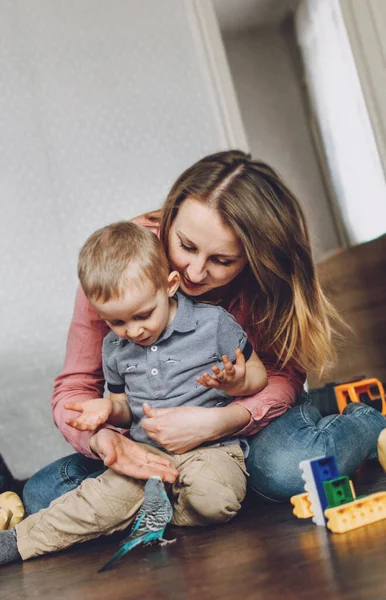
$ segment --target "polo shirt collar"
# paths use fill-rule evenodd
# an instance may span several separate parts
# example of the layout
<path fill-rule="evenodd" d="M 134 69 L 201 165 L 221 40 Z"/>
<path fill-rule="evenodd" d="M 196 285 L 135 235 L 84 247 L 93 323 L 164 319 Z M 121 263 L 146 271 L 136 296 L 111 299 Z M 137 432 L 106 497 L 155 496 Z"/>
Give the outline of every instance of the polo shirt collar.
<path fill-rule="evenodd" d="M 164 340 L 168 338 L 175 331 L 183 333 L 193 331 L 196 327 L 196 320 L 194 314 L 193 301 L 177 291 L 175 297 L 178 304 L 176 314 L 172 322 L 163 333 L 159 339 Z"/>

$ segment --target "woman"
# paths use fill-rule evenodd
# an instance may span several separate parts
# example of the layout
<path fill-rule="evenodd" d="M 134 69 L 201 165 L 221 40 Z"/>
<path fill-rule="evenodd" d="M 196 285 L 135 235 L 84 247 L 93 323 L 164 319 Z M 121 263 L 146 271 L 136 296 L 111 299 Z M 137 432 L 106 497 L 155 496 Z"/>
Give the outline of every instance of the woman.
<path fill-rule="evenodd" d="M 247 461 L 250 487 L 261 496 L 272 501 L 283 501 L 304 489 L 298 466 L 300 461 L 328 454 L 336 455 L 340 472 L 349 475 L 367 458 L 377 457 L 377 441 L 386 424 L 385 418 L 372 408 L 361 404 L 350 404 L 343 414 L 323 418 L 302 391 L 306 371 L 326 369 L 334 358 L 331 321 L 340 319 L 324 296 L 318 282 L 312 260 L 308 232 L 303 214 L 294 196 L 271 168 L 240 151 L 225 151 L 204 158 L 185 171 L 173 185 L 161 213 L 146 215 L 134 220 L 160 235 L 172 267 L 181 273 L 181 291 L 199 300 L 220 304 L 236 317 L 267 369 L 269 378 L 268 386 L 254 397 L 236 399 L 230 406 L 211 409 L 192 407 L 154 410 L 143 426 L 151 437 L 168 450 L 177 453 L 185 452 L 203 443 L 231 434 L 249 437 L 249 454 Z M 79 452 L 55 462 L 32 477 L 25 486 L 24 501 L 29 514 L 49 505 L 53 499 L 78 486 L 86 477 L 96 477 L 107 467 L 126 475 L 144 479 L 159 473 L 166 481 L 175 481 L 175 472 L 166 461 L 149 456 L 119 431 L 109 426 L 96 432 L 78 432 L 66 423 L 70 415 L 64 406 L 69 402 L 80 401 L 102 396 L 104 384 L 101 366 L 101 344 L 107 329 L 79 289 L 70 328 L 64 369 L 56 380 L 52 402 L 55 421 L 66 439 Z"/>

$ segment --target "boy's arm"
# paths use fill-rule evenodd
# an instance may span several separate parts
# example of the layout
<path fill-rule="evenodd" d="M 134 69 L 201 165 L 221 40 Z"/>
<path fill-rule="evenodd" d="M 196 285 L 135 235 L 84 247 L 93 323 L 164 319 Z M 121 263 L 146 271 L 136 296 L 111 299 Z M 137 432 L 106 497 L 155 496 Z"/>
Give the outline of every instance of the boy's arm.
<path fill-rule="evenodd" d="M 128 402 L 125 385 L 125 376 L 120 372 L 117 360 L 117 352 L 119 355 L 120 349 L 119 339 L 112 331 L 103 339 L 102 354 L 102 360 L 103 370 L 109 394 L 109 398 L 112 407 L 108 419 L 108 424 L 120 428 L 127 428 L 131 425 L 132 417 Z"/>
<path fill-rule="evenodd" d="M 64 407 L 68 410 L 79 412 L 80 414 L 72 418 L 68 418 L 67 424 L 81 431 L 95 431 L 102 425 L 106 423 L 121 428 L 126 428 L 130 426 L 131 422 L 131 412 L 128 405 L 127 398 L 125 393 L 111 393 L 109 398 L 94 399 L 80 403 L 69 403 Z"/>
<path fill-rule="evenodd" d="M 127 398 L 126 393 L 116 393 L 110 392 L 110 399 L 112 403 L 112 410 L 108 419 L 108 423 L 117 427 L 124 428 L 129 428 L 131 424 L 132 420 L 132 415 L 129 406 Z"/>
<path fill-rule="evenodd" d="M 239 347 L 236 351 L 236 359 L 233 364 L 228 356 L 223 354 L 222 359 L 224 365 L 224 369 L 214 366 L 211 374 L 205 372 L 201 377 L 197 377 L 197 381 L 206 387 L 219 389 L 232 396 L 249 396 L 260 392 L 267 384 L 267 373 L 263 364 L 252 349 L 248 352 L 246 361 L 244 354 Z"/>
<path fill-rule="evenodd" d="M 254 351 L 245 333 L 233 316 L 223 309 L 219 307 L 218 312 L 217 335 L 217 350 L 221 356 L 224 367 L 221 369 L 215 365 L 212 369 L 212 373 L 205 373 L 196 380 L 204 386 L 219 389 L 232 396 L 248 396 L 260 392 L 267 384 L 267 374 L 264 366 Z M 233 363 L 230 357 L 234 358 Z"/>
<path fill-rule="evenodd" d="M 231 395 L 240 396 L 249 396 L 257 393 L 264 389 L 268 382 L 267 372 L 262 362 L 254 351 L 253 351 L 250 357 L 245 364 L 245 375 L 244 382 L 241 386 L 239 391 Z M 237 357 L 239 352 L 236 352 L 236 363 L 237 361 Z M 243 355 L 240 351 L 241 357 L 244 359 Z"/>

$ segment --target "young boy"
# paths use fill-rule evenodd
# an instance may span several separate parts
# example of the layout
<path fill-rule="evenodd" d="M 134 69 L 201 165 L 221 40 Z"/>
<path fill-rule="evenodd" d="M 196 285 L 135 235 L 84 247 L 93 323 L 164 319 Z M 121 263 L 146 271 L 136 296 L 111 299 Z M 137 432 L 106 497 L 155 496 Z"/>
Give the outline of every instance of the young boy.
<path fill-rule="evenodd" d="M 145 446 L 148 451 L 168 458 L 180 474 L 170 490 L 174 510 L 173 523 L 186 526 L 203 525 L 230 520 L 237 513 L 246 491 L 246 470 L 239 439 L 228 437 L 179 455 L 170 454 L 160 447 L 142 425 L 150 408 L 186 406 L 214 407 L 231 402 L 234 396 L 251 395 L 263 389 L 267 382 L 266 370 L 248 342 L 247 336 L 232 316 L 220 307 L 195 302 L 177 292 L 179 285 L 179 274 L 175 271 L 169 272 L 168 262 L 158 238 L 151 232 L 130 222 L 119 222 L 97 231 L 87 240 L 80 253 L 78 267 L 80 283 L 89 301 L 112 330 L 105 338 L 103 344 L 103 369 L 111 397 L 70 404 L 66 407 L 79 413 L 68 422 L 75 428 L 96 430 L 103 422 L 130 429 L 132 439 Z M 12 531 L 0 533 L 0 563 L 63 549 L 75 543 L 126 528 L 133 519 L 143 500 L 144 481 L 124 477 L 109 469 L 96 479 L 87 479 L 75 490 L 57 499 L 47 508 L 27 518 Z"/>

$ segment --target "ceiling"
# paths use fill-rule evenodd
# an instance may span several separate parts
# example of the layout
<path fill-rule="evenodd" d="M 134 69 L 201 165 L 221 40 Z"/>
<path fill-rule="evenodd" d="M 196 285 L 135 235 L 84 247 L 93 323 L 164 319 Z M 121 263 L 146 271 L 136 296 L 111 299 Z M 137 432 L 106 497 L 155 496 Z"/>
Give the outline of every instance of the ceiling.
<path fill-rule="evenodd" d="M 286 15 L 294 9 L 299 0 L 212 0 L 222 32 L 227 33 L 256 28 L 267 25 L 278 24 L 284 19 Z"/>

